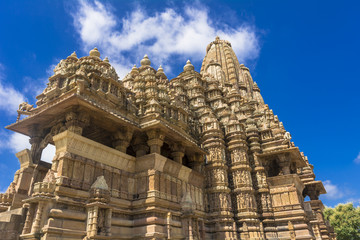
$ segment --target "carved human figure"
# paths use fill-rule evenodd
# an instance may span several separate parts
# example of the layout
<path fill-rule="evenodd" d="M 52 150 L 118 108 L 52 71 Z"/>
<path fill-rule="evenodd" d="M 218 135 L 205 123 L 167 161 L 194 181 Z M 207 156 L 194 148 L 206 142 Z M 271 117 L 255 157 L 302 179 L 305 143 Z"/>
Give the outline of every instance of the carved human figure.
<path fill-rule="evenodd" d="M 244 181 L 246 185 L 251 185 L 251 181 L 249 175 L 249 173 L 244 171 L 243 173 L 244 175 Z"/>
<path fill-rule="evenodd" d="M 225 182 L 226 178 L 225 177 L 224 171 L 221 171 L 221 178 L 222 182 Z"/>
<path fill-rule="evenodd" d="M 237 171 L 234 173 L 234 181 L 236 186 L 240 184 L 241 182 L 241 172 Z"/>
<path fill-rule="evenodd" d="M 241 158 L 240 156 L 240 152 L 238 150 L 234 150 L 233 153 L 233 161 L 234 163 L 239 162 L 240 162 Z"/>
<path fill-rule="evenodd" d="M 247 200 L 247 196 L 242 194 L 240 195 L 238 195 L 240 201 L 239 202 L 239 209 L 243 209 L 245 208 L 245 204 Z"/>
<path fill-rule="evenodd" d="M 222 193 L 221 195 L 220 193 L 221 199 L 221 207 L 224 208 L 228 208 L 229 206 L 229 202 L 228 198 L 226 194 Z"/>
<path fill-rule="evenodd" d="M 249 200 L 248 195 L 246 192 L 243 196 L 243 208 L 248 208 L 249 206 Z"/>
<path fill-rule="evenodd" d="M 238 210 L 241 209 L 240 198 L 242 196 L 238 195 L 236 197 L 236 205 Z"/>
<path fill-rule="evenodd" d="M 232 206 L 230 196 L 226 195 L 226 199 L 227 205 L 230 209 L 231 208 L 231 204 Z"/>
<path fill-rule="evenodd" d="M 242 184 L 243 182 L 242 176 L 242 172 L 239 171 L 237 172 L 238 184 Z"/>
<path fill-rule="evenodd" d="M 270 194 L 267 194 L 266 197 L 267 207 L 270 208 L 271 206 L 271 201 Z"/>
<path fill-rule="evenodd" d="M 222 159 L 221 154 L 221 150 L 220 149 L 216 149 L 216 160 L 221 160 Z"/>
<path fill-rule="evenodd" d="M 260 187 L 262 184 L 262 177 L 260 173 L 258 172 L 257 171 L 256 176 L 257 182 Z"/>
<path fill-rule="evenodd" d="M 261 180 L 263 186 L 267 185 L 266 178 L 266 177 L 263 173 Z"/>
<path fill-rule="evenodd" d="M 267 199 L 266 195 L 265 194 L 261 194 L 261 202 L 263 209 L 267 209 L 268 208 Z"/>

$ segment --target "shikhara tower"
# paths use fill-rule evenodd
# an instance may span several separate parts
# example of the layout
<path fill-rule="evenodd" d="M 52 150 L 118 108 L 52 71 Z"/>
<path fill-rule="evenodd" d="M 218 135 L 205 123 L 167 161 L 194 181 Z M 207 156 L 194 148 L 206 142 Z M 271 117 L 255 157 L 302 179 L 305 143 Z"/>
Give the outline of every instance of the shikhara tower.
<path fill-rule="evenodd" d="M 7 191 L 0 196 L 0 239 L 104 239 L 330 239 L 336 239 L 332 229 L 324 219 L 322 212 L 323 205 L 318 198 L 320 194 L 326 193 L 321 181 L 316 181 L 312 166 L 291 140 L 290 134 L 284 129 L 283 125 L 264 102 L 257 84 L 253 81 L 248 68 L 239 63 L 230 43 L 217 37 L 207 47 L 200 73 L 194 70 L 194 66 L 188 61 L 179 76 L 169 81 L 161 66 L 155 71 L 147 55 L 142 59 L 139 67 L 134 66 L 129 74 L 121 81 L 106 57 L 103 61 L 97 48 L 90 51 L 90 55 L 80 58 L 74 53 L 58 64 L 45 90 L 38 96 L 35 108 L 26 103 L 20 105 L 18 121 L 6 128 L 30 136 L 31 150 L 26 149 L 16 154 L 20 162 L 20 167 Z M 49 144 L 55 144 L 56 152 L 51 164 L 41 161 L 41 152 Z M 310 196 L 310 201 L 304 202 L 306 196 Z M 28 116 L 20 121 L 20 115 Z"/>

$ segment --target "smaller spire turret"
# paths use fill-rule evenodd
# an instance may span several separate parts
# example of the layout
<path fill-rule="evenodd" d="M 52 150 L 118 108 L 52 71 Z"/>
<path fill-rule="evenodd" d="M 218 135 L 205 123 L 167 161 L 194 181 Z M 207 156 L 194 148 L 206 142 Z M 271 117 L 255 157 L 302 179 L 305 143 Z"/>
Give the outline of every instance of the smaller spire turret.
<path fill-rule="evenodd" d="M 161 65 L 160 65 L 157 71 L 160 72 L 164 72 L 164 71 Z"/>
<path fill-rule="evenodd" d="M 77 56 L 76 52 L 74 51 L 68 58 L 78 59 Z"/>
<path fill-rule="evenodd" d="M 166 74 L 165 76 L 164 70 L 161 65 L 160 65 L 156 73 L 156 77 L 164 79 L 167 79 Z"/>
<path fill-rule="evenodd" d="M 187 71 L 194 70 L 194 66 L 191 64 L 190 60 L 187 60 L 186 64 L 183 69 L 185 70 L 183 71 Z"/>
<path fill-rule="evenodd" d="M 150 59 L 149 59 L 147 54 L 145 54 L 143 59 L 140 61 L 142 67 L 143 66 L 150 66 L 151 64 L 151 63 Z"/>
<path fill-rule="evenodd" d="M 94 49 L 89 52 L 89 56 L 94 57 L 99 57 L 100 59 L 100 53 L 96 47 Z"/>
<path fill-rule="evenodd" d="M 139 71 L 137 67 L 136 66 L 135 64 L 133 67 L 134 68 L 132 68 L 130 73 L 132 77 L 133 76 L 134 77 L 139 74 Z"/>

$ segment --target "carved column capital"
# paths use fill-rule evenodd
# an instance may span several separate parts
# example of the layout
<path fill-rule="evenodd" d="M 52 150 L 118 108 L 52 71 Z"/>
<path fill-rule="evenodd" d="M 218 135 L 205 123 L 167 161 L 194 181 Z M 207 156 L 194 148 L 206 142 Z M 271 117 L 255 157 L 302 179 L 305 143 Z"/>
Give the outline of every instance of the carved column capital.
<path fill-rule="evenodd" d="M 113 144 L 114 148 L 122 152 L 126 153 L 127 148 L 130 144 L 133 134 L 133 130 L 124 127 L 124 128 L 119 129 L 117 132 L 116 131 L 112 137 L 113 141 Z"/>
<path fill-rule="evenodd" d="M 146 132 L 146 133 L 148 137 L 149 140 L 154 139 L 158 139 L 163 141 L 165 137 L 165 135 L 161 130 L 157 129 L 151 129 L 147 131 Z"/>
<path fill-rule="evenodd" d="M 90 116 L 86 113 L 84 112 L 80 113 L 74 112 L 67 112 L 65 116 L 66 123 L 65 124 L 68 130 L 77 134 L 82 135 L 83 128 L 89 125 L 90 120 Z"/>
<path fill-rule="evenodd" d="M 156 153 L 161 154 L 161 148 L 163 144 L 163 140 L 159 139 L 151 139 L 147 141 L 147 143 L 150 148 L 150 153 Z"/>
<path fill-rule="evenodd" d="M 149 145 L 150 149 L 150 153 L 156 153 L 161 154 L 161 148 L 163 144 L 165 136 L 165 134 L 159 130 L 157 129 L 151 129 L 146 132 L 148 136 L 148 139 L 147 144 Z"/>
<path fill-rule="evenodd" d="M 185 152 L 185 146 L 179 142 L 177 142 L 172 144 L 171 145 L 171 150 L 174 152 Z"/>

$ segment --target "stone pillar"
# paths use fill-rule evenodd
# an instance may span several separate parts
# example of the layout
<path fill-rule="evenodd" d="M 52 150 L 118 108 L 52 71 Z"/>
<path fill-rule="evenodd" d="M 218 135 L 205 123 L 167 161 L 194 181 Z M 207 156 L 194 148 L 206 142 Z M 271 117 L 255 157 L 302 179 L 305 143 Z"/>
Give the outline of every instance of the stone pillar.
<path fill-rule="evenodd" d="M 106 236 L 111 236 L 111 226 L 112 222 L 111 224 L 112 216 L 112 208 L 111 210 L 110 208 L 106 210 L 106 217 L 105 222 L 106 232 Z"/>
<path fill-rule="evenodd" d="M 91 233 L 90 231 L 91 236 L 96 236 L 97 234 L 97 229 L 99 209 L 98 206 L 94 206 L 93 210 L 92 211 L 91 228 Z"/>
<path fill-rule="evenodd" d="M 86 113 L 68 112 L 65 116 L 66 123 L 65 124 L 68 130 L 77 134 L 82 135 L 83 129 L 85 127 L 89 125 L 90 119 L 89 115 Z"/>
<path fill-rule="evenodd" d="M 40 226 L 43 213 L 44 205 L 45 203 L 43 201 L 39 201 L 38 204 L 34 221 L 32 227 L 31 233 L 36 233 L 40 231 Z"/>
<path fill-rule="evenodd" d="M 160 130 L 156 129 L 151 129 L 146 132 L 148 136 L 148 140 L 147 143 L 150 148 L 150 153 L 154 153 L 161 154 L 161 148 L 163 144 L 165 136 Z"/>
<path fill-rule="evenodd" d="M 124 153 L 126 153 L 126 151 L 128 147 L 129 146 L 133 135 L 133 131 L 132 129 L 128 129 L 124 127 L 124 128 L 119 129 L 112 137 L 113 143 L 114 148 Z"/>
<path fill-rule="evenodd" d="M 223 134 L 218 121 L 211 112 L 210 116 L 205 118 L 203 136 L 203 143 L 204 149 L 208 152 L 207 157 L 206 171 L 207 177 L 207 188 L 206 190 L 210 208 L 210 212 L 212 212 L 212 216 L 209 220 L 209 222 L 212 226 L 213 232 L 215 229 L 216 235 L 216 239 L 222 239 L 233 240 L 237 239 L 236 229 L 233 229 L 234 224 L 234 216 L 232 212 L 232 204 L 230 194 L 231 191 L 229 187 L 228 176 L 228 168 L 226 160 L 226 148 Z"/>
<path fill-rule="evenodd" d="M 172 216 L 171 212 L 168 212 L 167 215 L 166 221 L 167 235 L 167 239 L 172 239 L 172 233 L 171 235 L 172 231 L 171 227 L 172 223 Z"/>
<path fill-rule="evenodd" d="M 198 172 L 201 172 L 202 174 L 204 161 L 204 156 L 200 154 L 196 153 L 197 154 L 191 155 L 189 160 L 190 162 L 189 164 L 192 169 Z"/>
<path fill-rule="evenodd" d="M 184 153 L 182 152 L 175 152 L 171 153 L 172 156 L 174 161 L 179 163 L 182 164 L 183 162 Z"/>
<path fill-rule="evenodd" d="M 146 154 L 149 149 L 149 147 L 145 144 L 136 144 L 138 145 L 134 145 L 133 148 L 136 154 L 136 157 L 140 157 L 146 155 Z"/>
<path fill-rule="evenodd" d="M 147 140 L 149 141 L 147 142 L 150 148 L 150 153 L 154 153 L 161 154 L 161 148 L 163 144 L 163 140 L 159 139 L 149 139 L 151 140 Z"/>
<path fill-rule="evenodd" d="M 194 240 L 193 235 L 192 223 L 192 219 L 193 218 L 189 217 L 188 224 L 188 233 L 189 231 L 188 239 L 190 240 Z"/>
<path fill-rule="evenodd" d="M 40 163 L 39 162 L 41 158 L 42 152 L 43 149 L 39 146 L 41 145 L 42 138 L 38 136 L 33 136 L 31 137 L 30 137 L 29 141 L 31 145 L 31 158 L 34 164 Z"/>
<path fill-rule="evenodd" d="M 176 143 L 171 146 L 172 150 L 171 156 L 172 155 L 174 161 L 179 163 L 182 164 L 183 162 L 183 158 L 185 154 L 184 155 L 185 147 L 180 143 Z"/>
<path fill-rule="evenodd" d="M 140 157 L 146 155 L 149 150 L 149 148 L 146 142 L 146 136 L 145 134 L 143 135 L 135 135 L 133 136 L 132 145 L 133 150 L 135 151 L 136 157 Z"/>
<path fill-rule="evenodd" d="M 42 136 L 42 132 L 37 124 L 34 125 L 30 127 L 30 137 L 29 142 L 31 145 L 31 159 L 34 164 L 35 164 L 39 163 L 41 156 L 43 148 L 41 148 Z"/>
<path fill-rule="evenodd" d="M 27 203 L 24 207 L 26 208 L 27 206 L 27 212 L 25 221 L 23 229 L 22 234 L 27 234 L 31 232 L 31 228 L 33 223 L 33 220 L 35 212 L 35 204 L 29 204 Z"/>
<path fill-rule="evenodd" d="M 277 162 L 279 166 L 281 169 L 281 171 L 282 175 L 286 175 L 290 174 L 290 164 L 291 160 L 289 154 L 280 154 L 279 153 Z"/>

